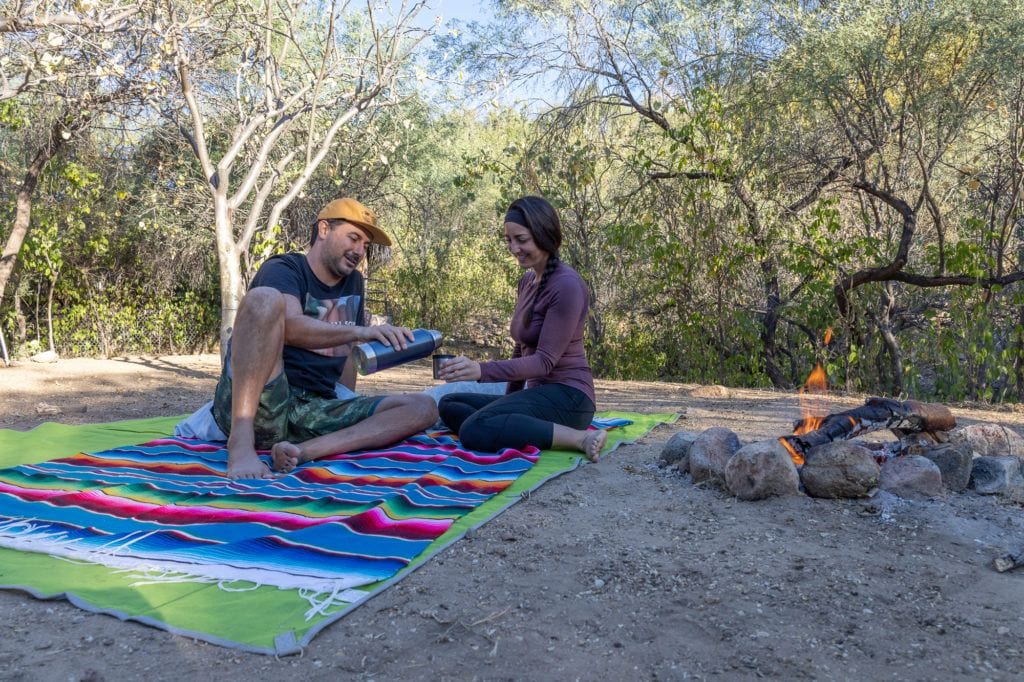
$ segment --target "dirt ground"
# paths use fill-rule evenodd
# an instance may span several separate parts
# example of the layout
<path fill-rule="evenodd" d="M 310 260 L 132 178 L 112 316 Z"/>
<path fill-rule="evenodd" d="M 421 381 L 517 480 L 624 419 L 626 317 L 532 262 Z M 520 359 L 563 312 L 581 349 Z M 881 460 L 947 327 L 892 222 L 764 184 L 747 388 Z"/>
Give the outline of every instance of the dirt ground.
<path fill-rule="evenodd" d="M 785 434 L 800 411 L 795 394 L 675 384 L 601 381 L 598 408 L 652 412 L 685 411 L 684 418 L 548 484 L 319 635 L 301 656 L 282 658 L 241 653 L 80 610 L 62 601 L 39 601 L 19 592 L 0 592 L 0 680 L 263 679 L 338 680 L 691 679 L 1024 680 L 1024 569 L 999 574 L 990 567 L 993 556 L 1024 547 L 1024 508 L 993 497 L 962 494 L 931 502 L 907 502 L 882 494 L 870 500 L 837 502 L 797 497 L 750 503 L 692 485 L 683 475 L 657 467 L 661 448 L 673 433 L 725 425 L 747 442 Z M 28 429 L 44 421 L 83 423 L 187 413 L 202 404 L 212 392 L 218 370 L 217 356 L 62 361 L 0 368 L 0 428 Z M 391 370 L 361 380 L 367 393 L 417 391 L 432 384 L 426 364 Z M 994 421 L 1024 432 L 1024 416 L 1016 410 L 953 406 L 959 422 Z M 860 404 L 862 397 L 832 398 L 836 409 Z"/>

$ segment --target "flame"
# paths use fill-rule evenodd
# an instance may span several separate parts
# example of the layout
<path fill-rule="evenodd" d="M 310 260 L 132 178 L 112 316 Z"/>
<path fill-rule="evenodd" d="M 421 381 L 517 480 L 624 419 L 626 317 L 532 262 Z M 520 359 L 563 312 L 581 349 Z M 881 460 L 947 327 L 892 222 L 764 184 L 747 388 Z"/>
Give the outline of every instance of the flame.
<path fill-rule="evenodd" d="M 797 423 L 792 435 L 801 435 L 819 429 L 828 413 L 824 397 L 828 391 L 827 374 L 819 361 L 812 371 L 804 385 L 799 392 L 802 419 Z M 780 443 L 787 449 L 796 466 L 802 466 L 805 461 L 803 456 L 784 438 L 779 438 Z M 831 338 L 832 329 L 828 328 L 825 335 L 826 345 Z"/>
<path fill-rule="evenodd" d="M 778 440 L 788 452 L 795 466 L 800 467 L 805 463 L 804 457 L 787 441 L 785 437 L 780 437 Z"/>
<path fill-rule="evenodd" d="M 819 428 L 827 414 L 822 397 L 828 392 L 827 375 L 821 364 L 818 362 L 799 393 L 802 418 L 793 435 L 799 435 L 813 431 Z"/>
<path fill-rule="evenodd" d="M 833 333 L 832 327 L 827 327 L 825 332 L 824 339 L 824 345 L 827 346 L 831 344 Z"/>

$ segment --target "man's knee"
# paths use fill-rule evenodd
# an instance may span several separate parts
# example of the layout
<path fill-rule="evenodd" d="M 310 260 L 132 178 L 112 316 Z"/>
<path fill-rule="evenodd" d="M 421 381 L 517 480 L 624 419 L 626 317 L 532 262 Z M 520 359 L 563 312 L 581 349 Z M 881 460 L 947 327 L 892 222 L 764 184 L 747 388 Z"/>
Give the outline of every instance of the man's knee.
<path fill-rule="evenodd" d="M 438 417 L 438 406 L 433 398 L 424 394 L 410 394 L 406 395 L 388 395 L 380 405 L 385 409 L 400 409 L 409 414 L 422 429 L 435 423 Z"/>
<path fill-rule="evenodd" d="M 258 320 L 261 324 L 268 320 L 279 319 L 283 318 L 285 311 L 285 302 L 284 295 L 278 290 L 271 287 L 255 287 L 247 292 L 240 303 L 238 317 L 240 321 L 249 319 Z"/>

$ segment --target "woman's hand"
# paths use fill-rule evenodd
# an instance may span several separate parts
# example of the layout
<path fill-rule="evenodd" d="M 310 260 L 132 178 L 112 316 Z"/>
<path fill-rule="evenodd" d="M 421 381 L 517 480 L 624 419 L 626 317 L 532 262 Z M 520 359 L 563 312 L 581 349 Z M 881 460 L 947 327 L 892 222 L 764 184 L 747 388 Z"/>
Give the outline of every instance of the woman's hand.
<path fill-rule="evenodd" d="M 464 356 L 457 356 L 443 364 L 439 371 L 439 378 L 447 382 L 464 381 L 475 381 L 480 379 L 481 375 L 480 363 L 471 360 Z"/>

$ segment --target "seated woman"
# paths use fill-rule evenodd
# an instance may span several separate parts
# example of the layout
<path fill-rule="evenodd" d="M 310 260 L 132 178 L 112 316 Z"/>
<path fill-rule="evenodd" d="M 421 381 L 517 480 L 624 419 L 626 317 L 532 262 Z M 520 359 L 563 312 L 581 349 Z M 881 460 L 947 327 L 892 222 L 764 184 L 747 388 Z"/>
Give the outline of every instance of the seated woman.
<path fill-rule="evenodd" d="M 444 395 L 439 404 L 440 417 L 449 429 L 457 433 L 466 448 L 492 452 L 508 447 L 519 449 L 530 444 L 542 449 L 574 449 L 582 452 L 592 461 L 596 461 L 608 437 L 604 430 L 587 430 L 595 413 L 593 378 L 584 350 L 583 337 L 589 302 L 588 286 L 578 273 L 558 258 L 563 235 L 557 213 L 546 200 L 529 195 L 512 203 L 505 217 L 504 231 L 507 247 L 520 266 L 527 270 L 518 283 L 518 296 L 510 327 L 515 349 L 511 360 L 478 363 L 460 355 L 442 365 L 439 376 L 447 381 L 509 382 L 506 396 L 459 393 Z"/>

